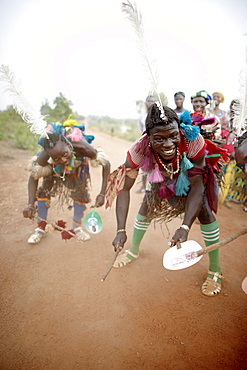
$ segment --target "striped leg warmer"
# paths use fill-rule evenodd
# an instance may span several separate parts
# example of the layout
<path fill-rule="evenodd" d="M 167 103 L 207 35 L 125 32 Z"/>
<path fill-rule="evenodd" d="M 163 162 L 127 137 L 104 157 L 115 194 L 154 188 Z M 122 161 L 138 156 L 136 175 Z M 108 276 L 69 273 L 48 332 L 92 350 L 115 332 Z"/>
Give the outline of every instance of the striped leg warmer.
<path fill-rule="evenodd" d="M 139 247 L 142 239 L 151 222 L 149 221 L 145 221 L 145 219 L 146 217 L 141 215 L 138 213 L 136 217 L 134 225 L 134 229 L 132 239 L 132 244 L 130 250 L 133 254 L 138 255 L 139 253 Z"/>
<path fill-rule="evenodd" d="M 219 230 L 218 223 L 219 222 L 215 221 L 213 223 L 205 225 L 200 224 L 200 226 L 204 241 L 206 246 L 209 246 L 215 244 L 220 241 L 219 240 Z M 209 257 L 209 270 L 215 272 L 219 272 L 221 271 L 220 267 L 219 256 L 219 251 L 218 249 L 208 253 Z"/>

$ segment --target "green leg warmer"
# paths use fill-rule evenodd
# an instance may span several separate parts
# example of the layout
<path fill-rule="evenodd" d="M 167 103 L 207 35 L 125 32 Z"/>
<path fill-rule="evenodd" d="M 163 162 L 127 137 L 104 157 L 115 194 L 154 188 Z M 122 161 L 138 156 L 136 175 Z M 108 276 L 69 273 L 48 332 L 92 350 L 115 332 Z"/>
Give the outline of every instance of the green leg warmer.
<path fill-rule="evenodd" d="M 138 213 L 136 217 L 134 225 L 134 229 L 132 239 L 132 244 L 130 250 L 133 254 L 138 255 L 139 253 L 139 248 L 141 241 L 142 240 L 147 229 L 151 222 L 145 220 L 146 217 L 141 215 Z M 131 260 L 131 256 L 129 254 L 128 256 Z"/>
<path fill-rule="evenodd" d="M 205 225 L 201 224 L 200 225 L 201 230 L 206 247 L 215 244 L 220 241 L 219 240 L 219 232 L 218 223 L 219 222 L 215 221 L 213 223 Z M 213 272 L 221 272 L 220 264 L 219 259 L 219 251 L 218 249 L 208 253 L 209 257 L 209 270 Z M 209 275 L 210 278 L 213 275 Z"/>

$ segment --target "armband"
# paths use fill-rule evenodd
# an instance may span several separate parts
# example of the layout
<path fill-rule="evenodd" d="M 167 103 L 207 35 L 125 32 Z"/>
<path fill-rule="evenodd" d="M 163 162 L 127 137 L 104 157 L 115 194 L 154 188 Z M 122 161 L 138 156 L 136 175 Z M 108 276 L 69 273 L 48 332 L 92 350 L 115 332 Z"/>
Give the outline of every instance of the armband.
<path fill-rule="evenodd" d="M 179 227 L 182 229 L 186 230 L 188 233 L 190 229 L 187 225 L 183 224 Z"/>

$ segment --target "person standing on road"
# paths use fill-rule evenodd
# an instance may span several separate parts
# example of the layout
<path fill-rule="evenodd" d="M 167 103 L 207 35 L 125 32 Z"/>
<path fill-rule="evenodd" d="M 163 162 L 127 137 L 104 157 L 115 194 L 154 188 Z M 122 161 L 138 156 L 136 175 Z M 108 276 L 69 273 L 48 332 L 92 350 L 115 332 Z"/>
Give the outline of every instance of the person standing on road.
<path fill-rule="evenodd" d="M 123 248 L 127 240 L 126 225 L 130 202 L 130 191 L 138 174 L 140 168 L 148 173 L 149 189 L 145 193 L 144 197 L 135 221 L 131 247 L 118 256 L 114 264 L 114 268 L 122 268 L 139 257 L 139 250 L 140 244 L 152 220 L 167 222 L 180 214 L 184 213 L 182 225 L 176 231 L 171 240 L 171 244 L 175 245 L 178 241 L 183 242 L 187 240 L 190 229 L 197 216 L 198 217 L 202 233 L 206 246 L 219 242 L 219 227 L 213 212 L 216 213 L 218 201 L 215 177 L 212 166 L 205 160 L 205 153 L 208 149 L 205 141 L 199 132 L 199 127 L 190 125 L 181 124 L 175 112 L 168 107 L 163 106 L 158 102 L 151 106 L 146 121 L 146 132 L 132 145 L 127 153 L 126 162 L 109 175 L 106 193 L 106 207 L 110 207 L 117 196 L 116 210 L 117 232 L 112 244 L 115 250 Z M 208 276 L 202 287 L 202 293 L 209 296 L 214 296 L 221 291 L 222 276 L 219 258 L 219 250 L 209 252 L 209 267 Z"/>

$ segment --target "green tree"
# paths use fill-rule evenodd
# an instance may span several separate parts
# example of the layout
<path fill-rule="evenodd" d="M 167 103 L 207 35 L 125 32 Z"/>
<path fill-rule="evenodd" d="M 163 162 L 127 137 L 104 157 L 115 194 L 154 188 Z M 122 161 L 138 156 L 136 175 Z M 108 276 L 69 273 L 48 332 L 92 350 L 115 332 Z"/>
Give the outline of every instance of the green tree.
<path fill-rule="evenodd" d="M 60 92 L 58 98 L 57 96 L 53 102 L 53 103 L 55 106 L 53 110 L 52 111 L 52 117 L 57 121 L 63 122 L 64 121 L 69 117 L 69 115 L 73 113 L 71 107 L 73 104 L 71 101 L 66 99 L 64 95 Z"/>
<path fill-rule="evenodd" d="M 48 99 L 46 99 L 44 103 L 43 102 L 40 109 L 40 113 L 43 115 L 41 116 L 51 116 L 52 114 L 52 109 L 49 104 Z"/>

